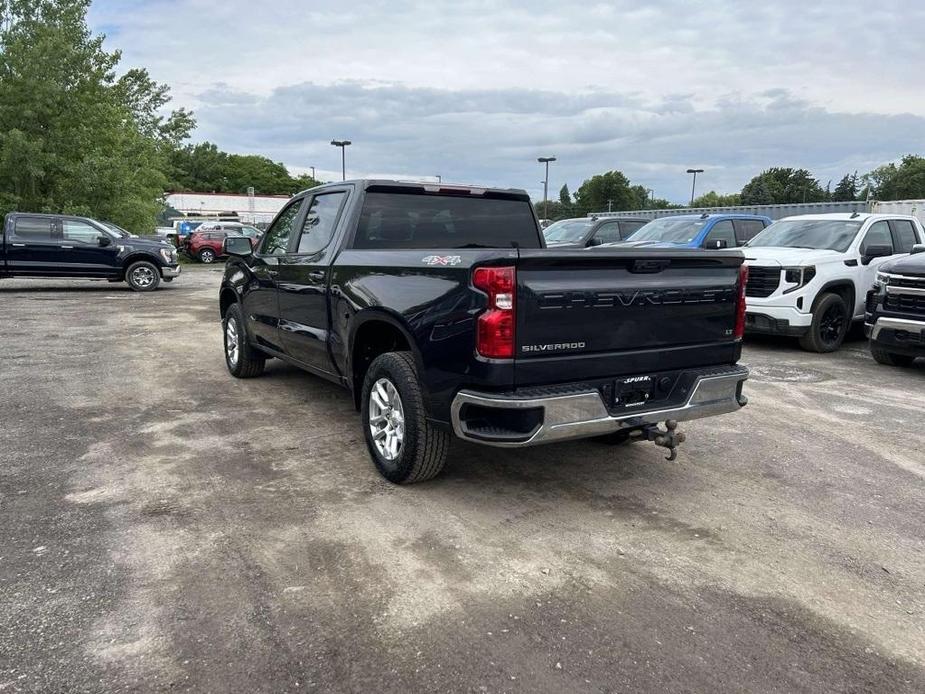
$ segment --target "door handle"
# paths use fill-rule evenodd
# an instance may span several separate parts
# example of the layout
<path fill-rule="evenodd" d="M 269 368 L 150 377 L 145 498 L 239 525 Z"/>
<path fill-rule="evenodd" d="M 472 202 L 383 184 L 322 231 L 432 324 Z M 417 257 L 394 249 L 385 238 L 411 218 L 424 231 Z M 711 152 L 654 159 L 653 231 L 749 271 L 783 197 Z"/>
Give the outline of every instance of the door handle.
<path fill-rule="evenodd" d="M 12 243 L 10 244 L 14 247 L 24 247 L 27 245 L 24 243 Z"/>
<path fill-rule="evenodd" d="M 308 273 L 309 279 L 316 281 L 320 281 L 324 279 L 325 275 L 325 271 L 313 271 Z"/>
<path fill-rule="evenodd" d="M 60 248 L 63 249 L 72 249 L 75 247 L 72 245 L 61 245 Z"/>

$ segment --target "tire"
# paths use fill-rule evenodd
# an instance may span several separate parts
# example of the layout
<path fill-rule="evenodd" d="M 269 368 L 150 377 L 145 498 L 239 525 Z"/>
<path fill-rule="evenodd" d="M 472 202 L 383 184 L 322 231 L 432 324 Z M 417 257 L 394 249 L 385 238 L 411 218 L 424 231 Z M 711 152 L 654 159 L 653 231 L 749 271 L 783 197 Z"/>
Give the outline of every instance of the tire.
<path fill-rule="evenodd" d="M 412 356 L 407 352 L 390 352 L 381 355 L 374 360 L 367 371 L 362 388 L 361 405 L 362 426 L 367 447 L 380 474 L 392 483 L 409 484 L 428 480 L 438 475 L 444 466 L 451 438 L 450 433 L 431 424 L 426 417 L 423 394 Z M 389 440 L 393 443 L 394 450 L 390 456 Z"/>
<path fill-rule="evenodd" d="M 127 269 L 125 275 L 125 280 L 131 289 L 137 292 L 146 292 L 155 290 L 159 286 L 161 279 L 160 270 L 154 263 L 147 261 L 139 261 L 130 265 Z"/>
<path fill-rule="evenodd" d="M 874 347 L 871 343 L 870 348 L 871 354 L 875 361 L 880 364 L 895 367 L 910 367 L 916 358 L 912 356 L 893 353 Z"/>
<path fill-rule="evenodd" d="M 238 304 L 233 304 L 228 308 L 223 321 L 223 349 L 226 365 L 231 375 L 237 378 L 251 378 L 261 375 L 264 369 L 266 358 L 258 350 L 251 346 L 247 338 L 243 317 Z"/>
<path fill-rule="evenodd" d="M 819 299 L 813 311 L 813 317 L 811 325 L 807 333 L 799 338 L 800 345 L 804 350 L 819 353 L 826 353 L 835 351 L 840 347 L 851 326 L 851 317 L 844 301 L 839 295 L 832 293 L 825 293 Z"/>
<path fill-rule="evenodd" d="M 169 283 L 173 281 L 175 279 L 172 277 L 165 277 L 167 278 L 162 278 L 162 281 L 165 283 Z"/>
<path fill-rule="evenodd" d="M 210 248 L 205 248 L 200 250 L 197 257 L 198 257 L 199 261 L 205 264 L 210 264 L 214 262 L 216 258 L 216 252 Z"/>

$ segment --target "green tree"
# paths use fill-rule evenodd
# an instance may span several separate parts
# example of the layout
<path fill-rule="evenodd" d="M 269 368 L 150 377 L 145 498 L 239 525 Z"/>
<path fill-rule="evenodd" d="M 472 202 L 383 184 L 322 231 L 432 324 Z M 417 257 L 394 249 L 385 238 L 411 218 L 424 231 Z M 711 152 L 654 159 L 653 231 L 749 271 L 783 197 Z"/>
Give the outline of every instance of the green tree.
<path fill-rule="evenodd" d="M 869 187 L 872 197 L 881 200 L 917 199 L 925 198 L 925 157 L 910 154 L 903 157 L 898 166 L 894 163 L 890 163 L 877 168 L 864 176 L 864 184 Z"/>
<path fill-rule="evenodd" d="M 171 155 L 171 172 L 170 189 L 177 191 L 198 191 L 243 194 L 252 186 L 257 194 L 291 194 L 316 185 L 316 181 L 306 174 L 293 178 L 282 163 L 275 162 L 263 156 L 230 154 L 222 151 L 213 143 L 206 142 L 175 149 Z"/>
<path fill-rule="evenodd" d="M 638 190 L 631 189 L 630 182 L 622 172 L 614 170 L 602 174 L 594 175 L 583 183 L 575 194 L 577 212 L 579 217 L 591 212 L 634 210 L 643 207 L 644 197 L 640 198 Z"/>
<path fill-rule="evenodd" d="M 839 181 L 831 195 L 831 200 L 836 201 L 853 201 L 857 199 L 858 195 L 858 176 L 856 170 L 853 174 L 847 174 Z"/>
<path fill-rule="evenodd" d="M 719 194 L 714 191 L 710 191 L 694 199 L 692 207 L 696 208 L 703 207 L 719 207 L 736 206 L 740 204 L 740 193 L 724 194 Z"/>
<path fill-rule="evenodd" d="M 752 179 L 743 188 L 740 195 L 742 205 L 802 203 L 807 202 L 819 202 L 827 199 L 826 191 L 822 188 L 818 180 L 814 179 L 808 171 L 804 169 L 774 167 L 764 171 Z"/>
<path fill-rule="evenodd" d="M 131 70 L 116 78 L 120 54 L 103 51 L 102 36 L 93 36 L 85 23 L 89 0 L 10 0 L 0 3 L 0 189 L 0 213 L 15 210 L 86 214 L 110 220 L 135 231 L 152 230 L 165 187 L 168 151 L 187 137 L 194 123 L 190 114 L 182 110 L 163 117 L 163 109 L 169 100 L 167 88 L 153 82 L 144 70 Z"/>

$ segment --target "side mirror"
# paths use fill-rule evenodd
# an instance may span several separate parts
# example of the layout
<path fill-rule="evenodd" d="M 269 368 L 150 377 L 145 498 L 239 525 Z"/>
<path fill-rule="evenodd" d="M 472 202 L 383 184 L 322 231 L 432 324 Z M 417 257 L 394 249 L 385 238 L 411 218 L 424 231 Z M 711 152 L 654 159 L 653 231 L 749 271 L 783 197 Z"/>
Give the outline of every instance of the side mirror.
<path fill-rule="evenodd" d="M 223 254 L 242 257 L 248 256 L 253 253 L 253 248 L 251 244 L 251 240 L 243 236 L 229 236 L 224 239 L 222 244 Z"/>
<path fill-rule="evenodd" d="M 727 241 L 723 239 L 715 239 L 704 244 L 705 248 L 714 249 L 724 249 L 728 247 Z"/>
<path fill-rule="evenodd" d="M 594 237 L 589 240 L 588 245 L 589 247 L 598 246 L 603 244 L 603 240 L 599 238 Z"/>
<path fill-rule="evenodd" d="M 912 249 L 911 252 L 912 254 L 925 253 L 925 244 L 915 244 Z"/>
<path fill-rule="evenodd" d="M 873 259 L 893 255 L 893 248 L 888 245 L 881 245 L 870 245 L 865 248 L 862 254 L 862 264 L 866 265 L 870 263 Z"/>
<path fill-rule="evenodd" d="M 112 244 L 112 239 L 107 235 L 102 235 L 98 237 L 98 243 L 100 247 L 106 247 Z"/>

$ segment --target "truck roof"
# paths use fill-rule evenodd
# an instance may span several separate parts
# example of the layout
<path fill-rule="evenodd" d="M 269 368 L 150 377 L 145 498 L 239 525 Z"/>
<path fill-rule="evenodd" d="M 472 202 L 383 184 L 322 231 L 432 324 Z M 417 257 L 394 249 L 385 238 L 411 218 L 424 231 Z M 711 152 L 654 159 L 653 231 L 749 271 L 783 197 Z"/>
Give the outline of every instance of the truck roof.
<path fill-rule="evenodd" d="M 468 184 L 439 183 L 416 181 L 406 181 L 394 179 L 381 179 L 363 178 L 323 184 L 308 190 L 317 190 L 331 188 L 346 185 L 354 185 L 365 190 L 376 189 L 393 189 L 418 190 L 430 193 L 437 193 L 444 192 L 452 194 L 465 194 L 482 196 L 499 197 L 530 201 L 529 196 L 525 190 L 512 188 L 498 188 Z"/>
<path fill-rule="evenodd" d="M 782 220 L 819 220 L 842 221 L 860 221 L 886 219 L 915 219 L 913 215 L 891 214 L 851 213 L 840 212 L 838 213 L 828 213 L 797 215 L 782 218 Z"/>
<path fill-rule="evenodd" d="M 768 220 L 769 218 L 763 215 L 748 213 L 703 213 L 699 214 L 667 215 L 656 219 L 715 219 L 719 218 L 728 219 Z"/>

